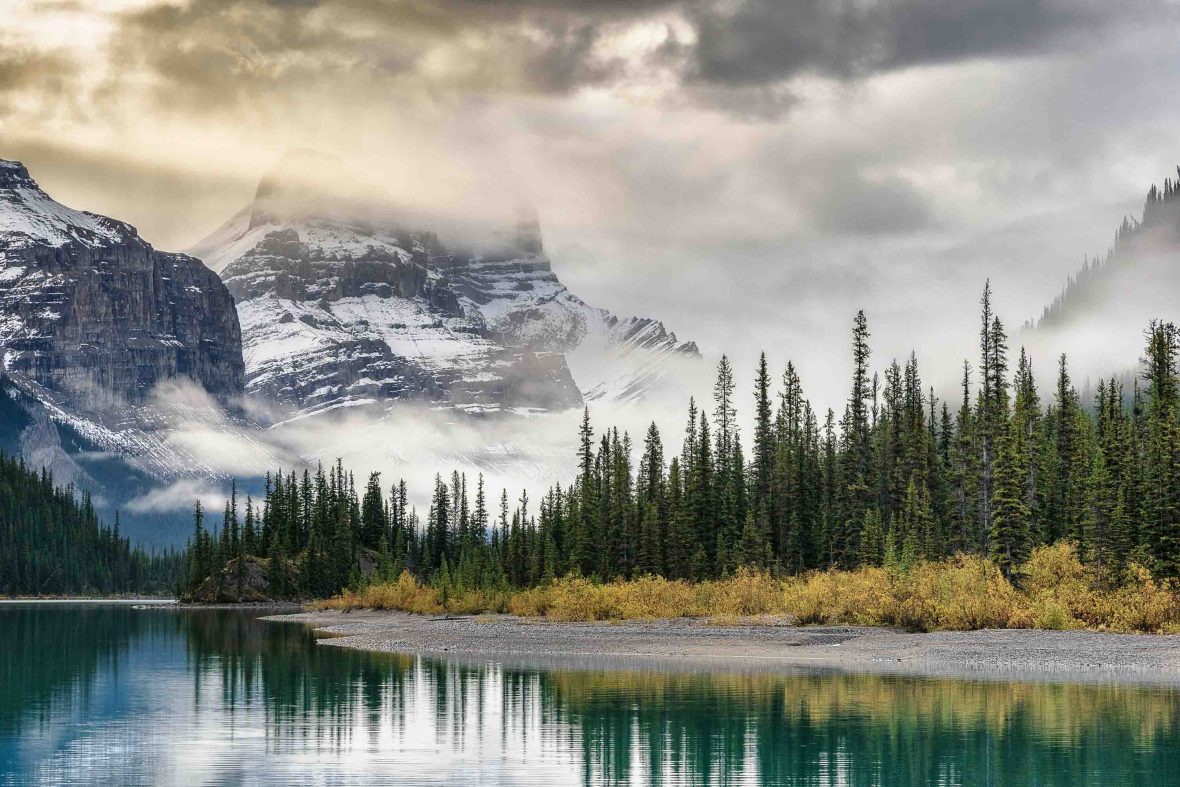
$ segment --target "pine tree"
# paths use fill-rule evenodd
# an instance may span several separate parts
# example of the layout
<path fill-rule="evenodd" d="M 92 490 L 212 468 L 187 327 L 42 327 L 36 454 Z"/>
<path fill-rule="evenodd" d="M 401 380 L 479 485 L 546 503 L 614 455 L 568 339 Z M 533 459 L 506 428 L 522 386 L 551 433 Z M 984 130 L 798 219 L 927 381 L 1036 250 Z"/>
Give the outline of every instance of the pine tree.
<path fill-rule="evenodd" d="M 843 567 L 851 567 L 856 553 L 856 544 L 862 525 L 865 511 L 869 509 L 872 489 L 871 480 L 870 429 L 867 405 L 870 396 L 868 364 L 869 354 L 867 321 L 863 311 L 859 311 L 854 321 L 852 350 L 854 367 L 852 388 L 842 427 L 841 465 L 839 498 L 840 522 L 832 522 L 835 531 L 829 536 L 832 562 Z"/>
<path fill-rule="evenodd" d="M 1173 323 L 1152 322 L 1149 327 L 1147 354 L 1145 360 L 1145 377 L 1149 384 L 1146 441 L 1148 500 L 1146 506 L 1146 545 L 1156 571 L 1166 576 L 1175 576 L 1180 568 L 1177 552 L 1180 542 L 1180 433 L 1178 427 L 1177 408 L 1180 395 L 1176 372 L 1177 331 Z"/>
<path fill-rule="evenodd" d="M 252 497 L 248 495 L 246 503 L 246 511 L 243 525 L 242 536 L 242 553 L 257 556 L 259 553 L 259 537 L 257 531 L 257 525 Z"/>
<path fill-rule="evenodd" d="M 898 539 L 903 545 L 911 544 L 916 557 L 932 557 L 936 549 L 937 537 L 929 493 L 925 485 L 920 485 L 914 477 L 907 485 L 902 505 L 898 513 L 897 520 Z"/>
<path fill-rule="evenodd" d="M 1028 556 L 1030 548 L 1029 523 L 1029 513 L 1023 488 L 1024 475 L 1022 471 L 1023 447 L 1020 432 L 1012 431 L 999 441 L 1000 450 L 996 460 L 992 515 L 989 539 L 990 556 L 999 566 L 1006 576 L 1011 577 L 1016 569 Z"/>
<path fill-rule="evenodd" d="M 994 467 L 997 440 L 1006 429 L 1008 416 L 1007 377 L 1007 340 L 1001 321 L 992 313 L 990 281 L 987 281 L 981 301 L 981 383 L 976 421 L 981 444 L 980 509 L 980 542 L 985 555 L 989 550 L 988 542 L 992 518 Z"/>
<path fill-rule="evenodd" d="M 666 571 L 662 557 L 661 518 L 655 502 L 648 504 L 644 509 L 636 570 L 636 575 L 665 575 Z"/>
<path fill-rule="evenodd" d="M 359 541 L 364 548 L 376 549 L 382 538 L 387 536 L 388 528 L 387 514 L 384 497 L 380 481 L 380 473 L 372 472 L 369 477 L 361 504 L 361 529 Z"/>
<path fill-rule="evenodd" d="M 268 591 L 273 598 L 280 599 L 289 597 L 292 592 L 289 582 L 287 560 L 282 539 L 276 537 L 271 540 L 266 574 L 267 578 Z"/>
<path fill-rule="evenodd" d="M 694 554 L 692 535 L 684 498 L 684 487 L 679 457 L 673 457 L 669 465 L 668 480 L 668 505 L 668 533 L 665 545 L 665 560 L 668 576 L 675 579 L 686 579 L 692 577 L 692 562 Z"/>
<path fill-rule="evenodd" d="M 1047 500 L 1045 540 L 1051 542 L 1077 534 L 1073 524 L 1077 510 L 1074 495 L 1076 489 L 1077 468 L 1073 467 L 1072 460 L 1077 451 L 1078 397 L 1070 379 L 1066 357 L 1063 353 L 1059 358 L 1058 373 L 1054 410 L 1051 414 L 1053 421 L 1053 447 L 1050 455 L 1052 476 Z"/>
<path fill-rule="evenodd" d="M 584 411 L 579 433 L 579 450 L 578 454 L 579 472 L 577 483 L 579 495 L 579 518 L 573 525 L 570 535 L 570 567 L 586 576 L 591 573 L 596 552 L 593 535 L 595 531 L 594 513 L 597 507 L 596 485 L 594 476 L 595 462 L 593 447 L 593 433 L 588 406 Z"/>
<path fill-rule="evenodd" d="M 883 531 L 880 513 L 875 510 L 867 510 L 865 514 L 864 523 L 861 534 L 859 548 L 859 561 L 862 566 L 878 566 L 882 564 L 885 538 Z"/>
<path fill-rule="evenodd" d="M 981 455 L 980 498 L 980 529 L 988 527 L 991 521 L 992 490 L 994 470 L 993 466 L 996 410 L 993 398 L 995 369 L 992 364 L 993 355 L 992 348 L 994 342 L 992 332 L 994 316 L 991 310 L 991 297 L 990 280 L 987 280 L 981 301 L 981 326 L 980 335 L 981 379 L 976 419 L 980 439 Z M 979 539 L 982 550 L 987 552 L 987 541 L 985 537 Z"/>
<path fill-rule="evenodd" d="M 759 526 L 753 508 L 747 515 L 742 531 L 735 561 L 737 566 L 756 569 L 766 569 L 769 555 L 769 546 L 766 541 L 763 529 Z"/>
<path fill-rule="evenodd" d="M 755 406 L 754 411 L 755 419 L 752 452 L 752 477 L 750 485 L 750 506 L 755 518 L 756 527 L 760 530 L 768 529 L 772 505 L 771 497 L 774 462 L 774 452 L 770 395 L 770 377 L 765 353 L 761 353 L 755 383 L 754 396 Z"/>
<path fill-rule="evenodd" d="M 1034 523 L 1038 522 L 1041 500 L 1038 494 L 1039 483 L 1042 476 L 1043 447 L 1039 439 L 1041 415 L 1039 399 L 1030 358 L 1022 346 L 1014 385 L 1015 397 L 1011 429 L 1020 441 L 1023 449 L 1022 459 L 1023 473 L 1023 492 L 1030 523 L 1030 538 L 1037 541 L 1038 529 Z"/>
<path fill-rule="evenodd" d="M 212 558 L 208 544 L 208 535 L 205 530 L 203 520 L 203 511 L 199 497 L 194 504 L 194 531 L 189 552 L 190 552 L 189 568 L 187 584 L 188 588 L 195 589 L 213 572 Z"/>

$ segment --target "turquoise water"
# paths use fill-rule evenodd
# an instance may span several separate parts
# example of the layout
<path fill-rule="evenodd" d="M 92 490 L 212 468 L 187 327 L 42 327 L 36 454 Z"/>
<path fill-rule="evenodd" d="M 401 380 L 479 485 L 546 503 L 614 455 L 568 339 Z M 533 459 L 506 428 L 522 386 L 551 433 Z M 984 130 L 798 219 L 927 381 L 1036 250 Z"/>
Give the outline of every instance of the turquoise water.
<path fill-rule="evenodd" d="M 136 609 L 129 605 L 0 604 L 0 785 L 241 785 L 342 784 L 518 785 L 647 784 L 915 785 L 1180 785 L 1180 694 L 1168 688 L 985 682 L 821 673 L 789 675 L 582 669 L 545 670 L 359 653 L 320 646 L 303 626 L 261 623 L 258 611 Z"/>

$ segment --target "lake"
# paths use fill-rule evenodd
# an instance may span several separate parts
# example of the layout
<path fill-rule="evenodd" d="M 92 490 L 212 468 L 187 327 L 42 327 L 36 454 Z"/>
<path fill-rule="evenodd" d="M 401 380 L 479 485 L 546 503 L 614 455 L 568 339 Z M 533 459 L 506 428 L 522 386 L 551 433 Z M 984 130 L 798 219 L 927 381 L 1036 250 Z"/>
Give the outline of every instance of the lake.
<path fill-rule="evenodd" d="M 1180 692 L 1156 687 L 930 679 L 817 671 L 779 674 L 656 669 L 535 669 L 488 660 L 454 661 L 362 653 L 317 645 L 307 627 L 259 621 L 269 611 L 137 608 L 129 604 L 0 604 L 0 785 L 280 785 L 303 784 L 494 785 L 764 784 L 769 785 L 1180 785 Z"/>

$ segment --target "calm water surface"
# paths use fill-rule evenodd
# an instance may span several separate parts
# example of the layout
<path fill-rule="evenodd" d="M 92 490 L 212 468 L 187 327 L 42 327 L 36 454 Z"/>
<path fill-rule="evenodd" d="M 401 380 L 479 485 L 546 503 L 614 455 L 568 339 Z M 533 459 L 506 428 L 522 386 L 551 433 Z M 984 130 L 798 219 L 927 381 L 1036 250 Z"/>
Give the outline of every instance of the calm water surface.
<path fill-rule="evenodd" d="M 1168 688 L 981 682 L 817 673 L 801 675 L 679 673 L 653 670 L 615 671 L 541 670 L 358 653 L 318 646 L 303 626 L 261 623 L 258 611 L 135 609 L 128 605 L 0 604 L 0 785 L 276 785 L 311 784 L 580 785 L 584 784 L 985 785 L 1180 785 L 1180 694 Z"/>

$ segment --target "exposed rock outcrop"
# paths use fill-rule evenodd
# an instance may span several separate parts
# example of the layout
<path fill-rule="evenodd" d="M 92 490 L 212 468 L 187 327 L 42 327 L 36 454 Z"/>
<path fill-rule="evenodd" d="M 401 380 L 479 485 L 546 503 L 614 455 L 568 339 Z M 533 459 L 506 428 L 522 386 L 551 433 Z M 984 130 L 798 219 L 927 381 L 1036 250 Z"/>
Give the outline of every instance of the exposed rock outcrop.
<path fill-rule="evenodd" d="M 151 509 L 138 510 L 129 503 L 177 478 L 215 477 L 219 471 L 173 434 L 185 424 L 209 424 L 200 428 L 249 432 L 257 428 L 228 404 L 242 392 L 244 368 L 236 309 L 225 285 L 196 258 L 157 251 L 127 223 L 61 205 L 46 194 L 20 162 L 0 160 L 0 379 L 6 410 L 20 425 L 3 439 L 5 450 L 19 452 L 29 463 L 51 469 L 57 481 L 90 493 L 105 518 L 121 508 L 124 532 L 147 544 L 172 544 L 176 535 L 160 532 L 164 516 Z"/>
<path fill-rule="evenodd" d="M 0 160 L 0 341 L 6 369 L 15 380 L 27 379 L 62 396 L 74 407 L 86 409 L 141 402 L 160 381 L 186 376 L 221 398 L 241 392 L 243 375 L 239 326 L 232 299 L 219 278 L 193 257 L 156 251 L 128 224 L 59 205 L 44 193 L 20 163 Z"/>
<path fill-rule="evenodd" d="M 241 603 L 267 603 L 277 600 L 272 597 L 267 574 L 270 560 L 251 556 L 232 559 L 218 572 L 208 577 L 182 601 L 187 603 L 210 604 Z"/>

